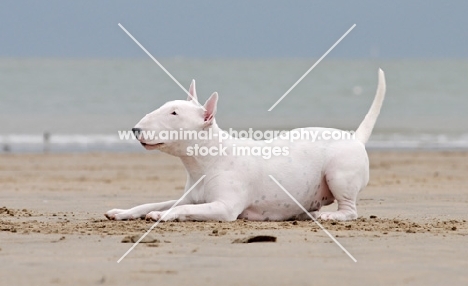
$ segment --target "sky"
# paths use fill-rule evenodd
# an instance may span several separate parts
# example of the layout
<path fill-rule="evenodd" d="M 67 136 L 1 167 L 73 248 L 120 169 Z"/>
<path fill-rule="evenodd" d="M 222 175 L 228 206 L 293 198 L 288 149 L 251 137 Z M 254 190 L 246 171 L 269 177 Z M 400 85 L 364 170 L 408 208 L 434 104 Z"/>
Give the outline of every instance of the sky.
<path fill-rule="evenodd" d="M 356 27 L 329 56 L 337 58 L 371 58 L 399 59 L 416 58 L 425 59 L 468 58 L 468 1 L 457 0 L 449 1 L 399 1 L 277 1 L 89 1 L 10 1 L 0 0 L 0 57 L 69 58 L 129 58 L 146 56 L 118 26 L 119 22 L 131 33 L 156 57 L 219 58 L 306 58 L 319 57 L 355 23 Z"/>

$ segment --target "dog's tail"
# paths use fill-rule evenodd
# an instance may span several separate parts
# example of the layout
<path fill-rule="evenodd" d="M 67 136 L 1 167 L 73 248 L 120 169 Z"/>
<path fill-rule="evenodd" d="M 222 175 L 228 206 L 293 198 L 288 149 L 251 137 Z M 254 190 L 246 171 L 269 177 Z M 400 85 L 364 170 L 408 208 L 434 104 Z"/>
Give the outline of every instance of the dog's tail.
<path fill-rule="evenodd" d="M 380 112 L 381 108 L 385 95 L 386 89 L 385 76 L 383 71 L 379 68 L 378 79 L 378 85 L 375 97 L 373 102 L 367 114 L 355 133 L 356 139 L 360 141 L 365 144 L 368 140 L 371 134 L 377 119 Z"/>

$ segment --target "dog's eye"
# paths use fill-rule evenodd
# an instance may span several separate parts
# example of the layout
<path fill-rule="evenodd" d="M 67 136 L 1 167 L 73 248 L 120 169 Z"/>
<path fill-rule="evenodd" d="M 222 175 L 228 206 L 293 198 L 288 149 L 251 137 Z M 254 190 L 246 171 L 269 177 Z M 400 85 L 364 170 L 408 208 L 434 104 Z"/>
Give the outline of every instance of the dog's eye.
<path fill-rule="evenodd" d="M 174 111 L 170 114 L 174 115 L 177 115 L 176 111 Z"/>

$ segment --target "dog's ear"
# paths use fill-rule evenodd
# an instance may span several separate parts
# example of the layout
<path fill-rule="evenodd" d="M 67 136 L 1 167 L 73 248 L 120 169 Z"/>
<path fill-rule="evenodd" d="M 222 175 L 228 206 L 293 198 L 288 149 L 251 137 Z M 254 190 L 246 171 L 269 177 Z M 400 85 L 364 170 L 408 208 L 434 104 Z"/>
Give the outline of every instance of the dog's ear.
<path fill-rule="evenodd" d="M 189 101 L 193 100 L 198 101 L 197 95 L 196 92 L 195 80 L 193 79 L 191 83 L 189 88 L 189 92 L 191 96 L 188 96 L 187 99 Z"/>
<path fill-rule="evenodd" d="M 206 102 L 203 107 L 207 110 L 204 113 L 204 118 L 205 126 L 208 126 L 212 124 L 215 116 L 216 114 L 217 109 L 218 93 L 216 92 L 214 92 Z"/>

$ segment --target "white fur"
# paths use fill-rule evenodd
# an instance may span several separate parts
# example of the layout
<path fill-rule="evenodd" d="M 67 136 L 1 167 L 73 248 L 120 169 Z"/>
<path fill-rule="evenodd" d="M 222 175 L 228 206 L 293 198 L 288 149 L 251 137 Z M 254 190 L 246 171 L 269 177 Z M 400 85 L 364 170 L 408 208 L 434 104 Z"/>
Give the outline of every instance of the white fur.
<path fill-rule="evenodd" d="M 371 133 L 379 113 L 385 94 L 385 80 L 383 71 L 379 69 L 379 81 L 376 96 L 368 113 L 356 132 L 356 140 L 335 141 L 331 140 L 313 142 L 306 140 L 292 142 L 277 138 L 270 143 L 264 141 L 240 140 L 232 137 L 222 142 L 223 146 L 227 146 L 227 156 L 187 156 L 187 147 L 196 145 L 203 146 L 219 146 L 218 139 L 185 141 L 179 140 L 161 142 L 140 140 L 146 149 L 156 149 L 180 157 L 187 171 L 186 192 L 201 176 L 207 175 L 164 219 L 165 221 L 176 220 L 200 220 L 233 221 L 239 218 L 254 220 L 273 220 L 308 219 L 304 212 L 269 178 L 270 174 L 309 211 L 317 218 L 337 220 L 349 220 L 357 218 L 356 202 L 358 193 L 366 186 L 369 180 L 369 163 L 365 145 Z M 152 130 L 157 132 L 182 129 L 199 131 L 211 129 L 214 135 L 223 132 L 214 119 L 218 97 L 217 93 L 213 94 L 204 105 L 205 110 L 198 104 L 194 80 L 189 89 L 191 96 L 187 101 L 176 100 L 168 103 L 144 117 L 135 127 L 144 130 Z M 110 219 L 121 220 L 143 218 L 158 220 L 176 201 L 145 204 L 129 209 L 112 209 L 104 215 Z M 264 159 L 260 156 L 233 156 L 232 151 L 233 143 L 237 146 L 272 146 L 289 147 L 289 156 L 273 156 L 269 159 Z M 319 212 L 321 206 L 332 204 L 336 200 L 338 204 L 338 210 L 333 212 Z M 306 128 L 305 130 L 321 132 L 335 130 L 324 128 Z M 177 115 L 170 114 L 175 111 Z"/>

